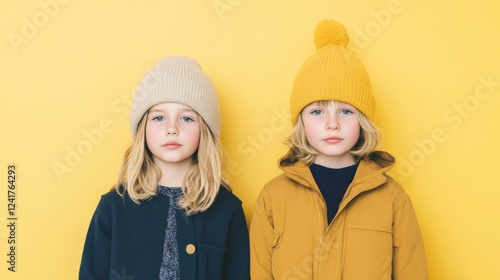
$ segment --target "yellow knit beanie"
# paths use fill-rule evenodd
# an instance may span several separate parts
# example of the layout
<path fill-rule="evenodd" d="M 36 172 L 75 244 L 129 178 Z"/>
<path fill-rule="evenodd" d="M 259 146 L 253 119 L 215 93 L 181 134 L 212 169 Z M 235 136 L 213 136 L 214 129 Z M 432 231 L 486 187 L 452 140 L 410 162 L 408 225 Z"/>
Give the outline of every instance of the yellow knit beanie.
<path fill-rule="evenodd" d="M 370 81 L 365 69 L 361 62 L 355 55 L 349 54 L 346 48 L 349 40 L 349 37 L 345 26 L 333 20 L 324 20 L 319 23 L 314 32 L 315 43 L 317 52 L 307 59 L 298 72 L 294 82 L 290 102 L 290 106 L 292 125 L 295 125 L 298 116 L 304 107 L 315 101 L 326 100 L 335 100 L 351 104 L 366 115 L 371 120 L 375 111 L 375 100 L 373 96 Z"/>

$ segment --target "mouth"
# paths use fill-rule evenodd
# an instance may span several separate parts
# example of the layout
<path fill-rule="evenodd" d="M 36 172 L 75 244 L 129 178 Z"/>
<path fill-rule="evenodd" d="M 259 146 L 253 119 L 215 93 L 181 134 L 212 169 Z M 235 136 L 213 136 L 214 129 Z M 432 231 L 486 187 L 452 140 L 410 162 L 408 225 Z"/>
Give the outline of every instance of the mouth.
<path fill-rule="evenodd" d="M 175 149 L 180 147 L 182 145 L 176 142 L 168 142 L 165 144 L 161 146 L 168 149 Z"/>
<path fill-rule="evenodd" d="M 322 140 L 326 142 L 326 143 L 333 144 L 341 142 L 344 139 L 337 137 L 329 137 Z"/>

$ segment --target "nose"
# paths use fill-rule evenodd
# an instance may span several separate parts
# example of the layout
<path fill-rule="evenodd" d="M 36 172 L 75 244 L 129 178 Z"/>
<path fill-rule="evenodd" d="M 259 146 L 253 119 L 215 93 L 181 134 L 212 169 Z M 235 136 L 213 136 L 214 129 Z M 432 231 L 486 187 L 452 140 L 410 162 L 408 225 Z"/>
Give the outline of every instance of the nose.
<path fill-rule="evenodd" d="M 178 134 L 178 130 L 175 124 L 170 122 L 166 124 L 168 125 L 167 126 L 166 128 L 165 133 L 167 136 L 174 136 Z"/>
<path fill-rule="evenodd" d="M 330 115 L 327 120 L 326 126 L 326 130 L 338 130 L 340 129 L 340 125 L 336 116 L 334 115 Z"/>

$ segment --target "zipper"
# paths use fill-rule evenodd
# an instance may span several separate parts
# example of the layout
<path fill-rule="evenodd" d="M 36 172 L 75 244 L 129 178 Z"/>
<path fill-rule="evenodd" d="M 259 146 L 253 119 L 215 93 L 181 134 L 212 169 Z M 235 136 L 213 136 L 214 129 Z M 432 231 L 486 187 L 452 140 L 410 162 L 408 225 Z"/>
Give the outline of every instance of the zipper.
<path fill-rule="evenodd" d="M 323 235 L 320 236 L 319 245 L 320 247 L 318 251 L 318 262 L 317 260 L 318 266 L 317 271 L 317 275 L 316 279 L 322 279 L 320 278 L 321 272 L 321 261 L 322 257 L 323 243 Z"/>
<path fill-rule="evenodd" d="M 320 232 L 319 241 L 319 247 L 317 259 L 315 262 L 317 263 L 317 275 L 316 279 L 321 279 L 320 277 L 321 273 L 323 245 L 324 237 L 328 231 L 329 225 L 327 221 L 326 208 L 326 202 L 323 197 L 320 191 L 315 189 L 313 190 L 316 192 L 317 198 L 320 202 L 319 204 L 318 202 L 318 211 L 321 218 L 322 216 L 322 221 L 320 224 L 320 229 L 319 234 Z"/>

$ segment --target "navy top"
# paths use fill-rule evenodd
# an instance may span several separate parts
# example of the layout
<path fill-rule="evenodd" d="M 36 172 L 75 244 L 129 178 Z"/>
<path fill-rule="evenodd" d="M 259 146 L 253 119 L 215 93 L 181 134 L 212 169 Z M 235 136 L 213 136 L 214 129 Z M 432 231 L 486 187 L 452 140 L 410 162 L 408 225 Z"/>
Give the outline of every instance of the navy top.
<path fill-rule="evenodd" d="M 340 204 L 348 187 L 352 181 L 356 172 L 358 166 L 358 162 L 354 165 L 338 169 L 330 168 L 315 164 L 310 165 L 310 169 L 315 181 L 321 192 L 326 203 L 327 211 L 328 223 L 331 223 L 337 212 Z"/>
<path fill-rule="evenodd" d="M 167 195 L 156 195 L 140 204 L 136 204 L 126 194 L 123 198 L 114 190 L 102 196 L 90 223 L 84 246 L 78 279 L 159 279 L 161 263 L 162 263 L 168 212 L 170 201 Z M 236 280 L 250 280 L 249 265 L 250 257 L 247 225 L 240 200 L 225 188 L 221 187 L 216 199 L 209 209 L 186 217 L 184 210 L 175 207 L 175 218 L 177 226 L 177 236 L 180 274 L 183 280 Z"/>

